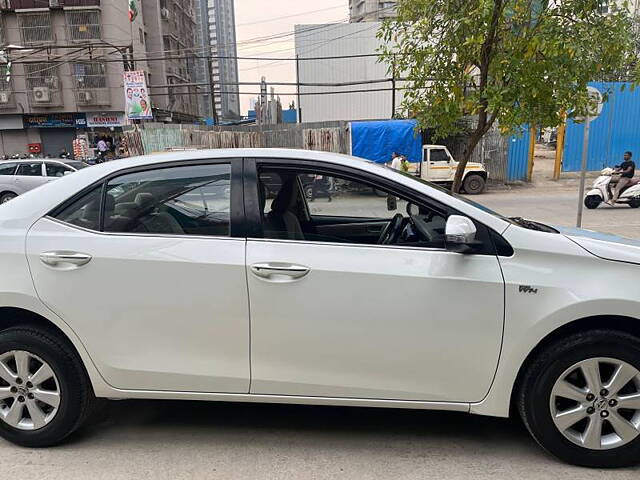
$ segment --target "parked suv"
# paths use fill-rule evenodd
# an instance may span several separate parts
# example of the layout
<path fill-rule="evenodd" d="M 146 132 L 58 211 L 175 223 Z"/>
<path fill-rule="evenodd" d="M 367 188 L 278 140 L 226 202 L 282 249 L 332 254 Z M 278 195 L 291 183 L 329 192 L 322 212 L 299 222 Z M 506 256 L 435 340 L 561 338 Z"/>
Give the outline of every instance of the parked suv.
<path fill-rule="evenodd" d="M 56 160 L 49 160 L 27 159 L 29 160 L 7 161 L 0 162 L 0 204 L 8 201 L 26 192 L 51 181 L 64 176 L 65 174 L 74 172 L 89 165 L 79 161 L 72 161 L 64 162 Z"/>

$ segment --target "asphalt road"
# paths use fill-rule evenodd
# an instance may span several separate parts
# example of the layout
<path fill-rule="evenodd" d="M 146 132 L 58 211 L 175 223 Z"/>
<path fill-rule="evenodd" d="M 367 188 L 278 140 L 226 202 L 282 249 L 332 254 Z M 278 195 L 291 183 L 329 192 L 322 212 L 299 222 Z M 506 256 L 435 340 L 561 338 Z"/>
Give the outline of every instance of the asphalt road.
<path fill-rule="evenodd" d="M 397 410 L 212 403 L 124 401 L 110 403 L 101 416 L 82 429 L 65 444 L 57 448 L 37 450 L 18 448 L 0 440 L 0 479 L 29 478 L 40 480 L 195 479 L 359 479 L 522 479 L 527 480 L 556 478 L 581 479 L 638 479 L 640 469 L 609 471 L 586 470 L 562 464 L 542 451 L 518 422 L 453 413 Z M 518 215 L 556 224 L 572 225 L 575 217 L 575 195 L 570 192 L 526 190 L 487 194 L 473 198 L 508 215 Z M 586 213 L 585 226 L 640 239 L 640 210 L 621 208 L 604 208 Z"/>

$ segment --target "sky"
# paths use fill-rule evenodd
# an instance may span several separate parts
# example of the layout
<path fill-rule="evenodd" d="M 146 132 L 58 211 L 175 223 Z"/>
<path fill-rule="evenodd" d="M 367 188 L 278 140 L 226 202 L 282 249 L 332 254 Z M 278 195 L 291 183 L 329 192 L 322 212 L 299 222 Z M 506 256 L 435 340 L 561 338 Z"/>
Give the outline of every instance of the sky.
<path fill-rule="evenodd" d="M 295 57 L 295 44 L 293 34 L 295 24 L 315 24 L 345 22 L 349 17 L 348 0 L 235 0 L 238 53 L 239 57 L 269 57 L 286 58 Z M 295 82 L 295 61 L 283 62 L 240 60 L 239 65 L 240 82 L 259 82 L 263 75 L 268 81 Z M 245 115 L 250 105 L 250 100 L 257 97 L 259 93 L 259 86 L 240 86 L 240 92 L 256 92 L 251 95 L 241 95 L 241 114 Z M 291 35 L 276 39 L 256 41 L 255 39 L 282 33 L 291 33 Z M 295 97 L 282 95 L 282 103 L 285 110 Z M 295 87 L 275 86 L 277 92 L 295 92 Z"/>

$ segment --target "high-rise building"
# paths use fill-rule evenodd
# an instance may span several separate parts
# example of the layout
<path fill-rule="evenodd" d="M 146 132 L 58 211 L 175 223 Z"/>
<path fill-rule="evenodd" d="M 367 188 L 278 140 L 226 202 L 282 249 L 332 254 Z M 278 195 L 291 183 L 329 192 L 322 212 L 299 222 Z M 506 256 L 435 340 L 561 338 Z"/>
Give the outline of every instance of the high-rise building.
<path fill-rule="evenodd" d="M 208 5 L 208 0 L 194 0 L 194 5 L 196 13 L 196 52 L 199 58 L 196 62 L 195 75 L 195 82 L 201 85 L 199 91 L 204 94 L 196 96 L 199 103 L 199 111 L 204 118 L 210 120 L 214 118 L 212 105 L 211 92 L 211 72 L 209 68 L 209 62 L 205 57 L 211 55 L 209 26 Z"/>
<path fill-rule="evenodd" d="M 395 17 L 396 8 L 397 4 L 397 0 L 349 0 L 350 20 L 351 23 L 364 22 L 380 22 L 387 18 L 391 18 Z"/>
<path fill-rule="evenodd" d="M 132 23 L 128 18 L 128 0 L 0 0 L 0 51 L 4 52 L 0 59 L 0 155 L 26 153 L 30 143 L 35 150 L 40 145 L 44 153 L 56 156 L 63 150 L 71 151 L 73 138 L 86 134 L 91 142 L 100 134 L 116 135 L 126 122 L 124 113 L 123 70 L 133 68 L 146 71 L 155 121 L 190 122 L 199 119 L 196 87 L 167 87 L 174 84 L 195 83 L 191 59 L 186 57 L 194 52 L 195 13 L 192 0 L 137 0 L 138 14 Z"/>
<path fill-rule="evenodd" d="M 238 85 L 239 80 L 236 39 L 235 14 L 233 0 L 208 0 L 209 18 L 209 35 L 212 59 L 212 66 L 211 73 L 213 82 L 216 88 L 214 92 L 218 118 L 222 120 L 239 118 L 240 110 L 240 105 Z"/>

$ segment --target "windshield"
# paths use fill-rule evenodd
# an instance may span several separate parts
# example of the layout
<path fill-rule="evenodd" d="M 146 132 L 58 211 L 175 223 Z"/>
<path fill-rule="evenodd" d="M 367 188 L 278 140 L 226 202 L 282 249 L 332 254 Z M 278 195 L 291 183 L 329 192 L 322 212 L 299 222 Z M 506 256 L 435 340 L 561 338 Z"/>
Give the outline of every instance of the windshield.
<path fill-rule="evenodd" d="M 89 165 L 81 161 L 65 161 L 67 162 L 63 162 L 67 165 L 78 170 L 88 167 Z"/>

